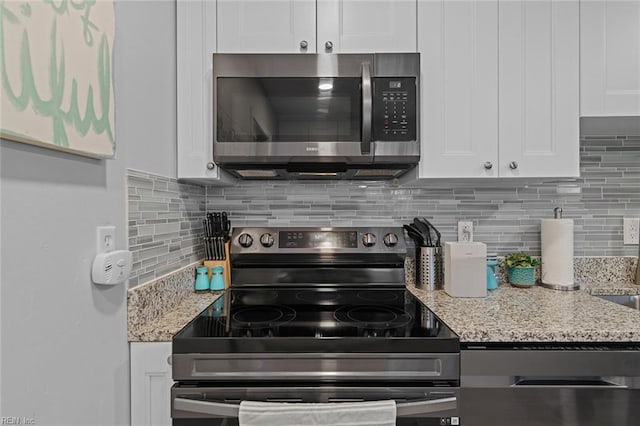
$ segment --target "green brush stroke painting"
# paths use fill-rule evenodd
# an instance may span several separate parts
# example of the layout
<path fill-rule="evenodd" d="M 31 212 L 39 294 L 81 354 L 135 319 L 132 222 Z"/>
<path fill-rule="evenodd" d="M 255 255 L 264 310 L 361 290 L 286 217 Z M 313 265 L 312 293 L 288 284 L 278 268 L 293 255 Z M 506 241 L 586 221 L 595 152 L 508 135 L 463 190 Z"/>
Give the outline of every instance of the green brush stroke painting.
<path fill-rule="evenodd" d="M 111 54 L 108 36 L 93 22 L 91 14 L 97 0 L 57 0 L 40 0 L 40 11 L 43 3 L 49 6 L 51 25 L 49 37 L 44 37 L 40 34 L 31 34 L 35 31 L 25 23 L 31 18 L 36 1 L 23 2 L 12 11 L 7 6 L 10 1 L 15 6 L 18 2 L 12 0 L 0 0 L 0 80 L 3 98 L 19 112 L 30 113 L 49 123 L 52 140 L 46 141 L 63 148 L 70 148 L 68 128 L 72 128 L 76 134 L 85 137 L 105 136 L 112 155 L 115 147 L 111 118 L 112 102 Z M 94 57 L 70 59 L 95 62 L 96 75 L 74 75 L 65 53 L 65 39 L 61 37 L 58 26 L 59 19 L 65 18 L 68 26 L 69 16 L 78 16 L 78 32 L 84 44 L 94 52 Z M 42 70 L 38 73 L 34 66 L 34 44 L 49 39 L 47 81 L 37 81 L 37 75 L 43 75 Z M 11 123 L 5 123 L 3 118 L 0 129 L 6 137 L 26 133 L 18 128 L 11 128 Z M 9 24 L 14 32 L 22 25 L 19 45 L 5 37 Z M 11 79 L 8 69 L 9 64 L 18 64 L 19 78 Z M 84 95 L 80 95 L 79 83 L 85 83 Z M 82 143 L 77 143 L 71 148 L 82 150 Z M 38 46 L 40 53 L 44 46 Z"/>

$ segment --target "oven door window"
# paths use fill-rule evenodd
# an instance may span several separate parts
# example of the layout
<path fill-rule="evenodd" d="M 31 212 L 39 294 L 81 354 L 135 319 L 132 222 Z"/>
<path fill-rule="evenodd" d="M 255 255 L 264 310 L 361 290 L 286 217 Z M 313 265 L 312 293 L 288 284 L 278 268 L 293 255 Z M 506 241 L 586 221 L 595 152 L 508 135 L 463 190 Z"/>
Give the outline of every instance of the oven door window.
<path fill-rule="evenodd" d="M 362 99 L 360 78 L 275 78 L 219 77 L 216 81 L 216 100 L 217 142 L 358 142 L 362 140 L 361 131 Z"/>

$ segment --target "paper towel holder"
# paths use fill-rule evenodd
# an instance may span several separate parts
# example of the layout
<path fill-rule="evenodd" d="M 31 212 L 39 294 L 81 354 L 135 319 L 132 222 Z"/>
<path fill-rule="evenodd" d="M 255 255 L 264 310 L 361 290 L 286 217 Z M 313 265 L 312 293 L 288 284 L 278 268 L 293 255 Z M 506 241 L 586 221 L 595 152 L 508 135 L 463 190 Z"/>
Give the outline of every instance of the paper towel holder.
<path fill-rule="evenodd" d="M 565 291 L 572 291 L 580 289 L 580 283 L 575 281 L 573 285 L 561 285 L 557 284 L 545 283 L 540 278 L 537 282 L 537 284 L 543 287 L 556 290 Z M 554 219 L 562 219 L 563 209 L 560 207 L 555 207 L 553 211 Z"/>

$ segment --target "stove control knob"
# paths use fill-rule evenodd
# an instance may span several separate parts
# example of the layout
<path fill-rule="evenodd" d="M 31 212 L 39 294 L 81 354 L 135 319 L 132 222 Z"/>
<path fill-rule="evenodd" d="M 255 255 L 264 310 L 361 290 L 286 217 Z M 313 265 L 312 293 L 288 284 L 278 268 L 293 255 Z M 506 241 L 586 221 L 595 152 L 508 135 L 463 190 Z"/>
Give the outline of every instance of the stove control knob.
<path fill-rule="evenodd" d="M 375 245 L 376 243 L 376 236 L 371 233 L 367 233 L 362 236 L 362 241 L 365 247 L 371 247 Z"/>
<path fill-rule="evenodd" d="M 390 247 L 394 247 L 398 242 L 398 238 L 396 234 L 394 233 L 387 233 L 383 239 L 385 246 Z"/>
<path fill-rule="evenodd" d="M 274 243 L 274 238 L 271 234 L 267 233 L 263 234 L 262 234 L 260 238 L 260 242 L 263 247 L 271 247 Z"/>
<path fill-rule="evenodd" d="M 253 239 L 250 234 L 244 233 L 239 236 L 238 241 L 241 246 L 245 248 L 246 248 L 250 247 L 253 243 Z"/>

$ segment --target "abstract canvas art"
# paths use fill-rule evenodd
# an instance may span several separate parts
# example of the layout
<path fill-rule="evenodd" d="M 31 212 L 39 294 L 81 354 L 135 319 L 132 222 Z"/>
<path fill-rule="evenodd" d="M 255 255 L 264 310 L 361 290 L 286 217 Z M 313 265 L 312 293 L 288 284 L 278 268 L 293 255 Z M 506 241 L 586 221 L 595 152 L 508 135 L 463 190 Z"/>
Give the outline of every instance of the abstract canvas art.
<path fill-rule="evenodd" d="M 115 25 L 113 0 L 0 0 L 0 137 L 95 158 L 112 158 L 115 153 L 114 126 L 114 96 L 112 78 L 112 53 Z"/>

